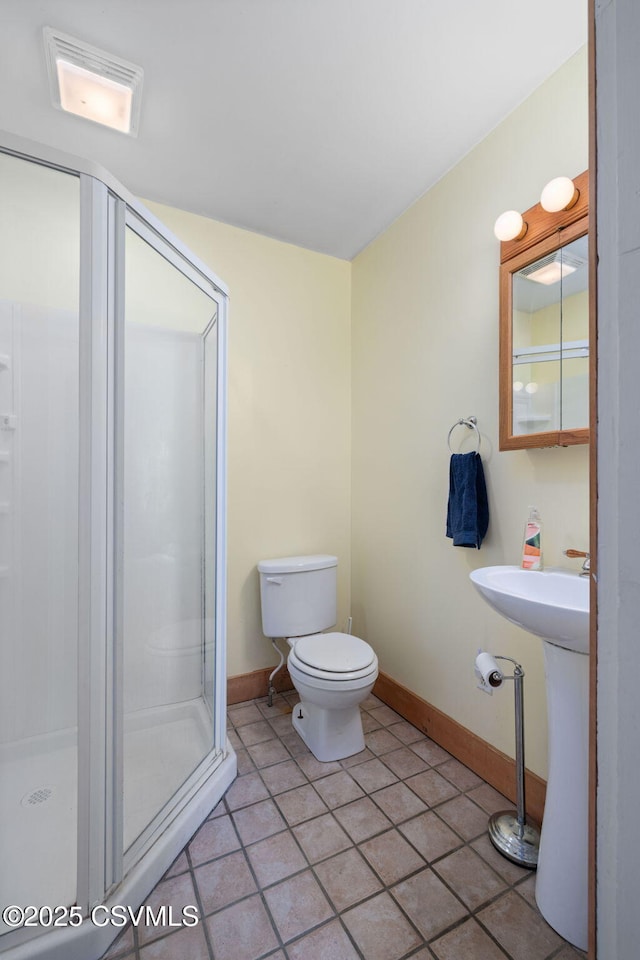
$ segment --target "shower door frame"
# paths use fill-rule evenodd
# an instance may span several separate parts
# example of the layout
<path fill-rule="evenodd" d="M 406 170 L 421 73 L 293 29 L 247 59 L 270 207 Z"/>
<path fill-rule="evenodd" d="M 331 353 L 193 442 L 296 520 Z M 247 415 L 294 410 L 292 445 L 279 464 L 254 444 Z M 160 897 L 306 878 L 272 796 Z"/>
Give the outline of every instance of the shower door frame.
<path fill-rule="evenodd" d="M 77 859 L 76 901 L 85 919 L 81 925 L 49 931 L 18 929 L 0 939 L 0 956 L 76 960 L 101 955 L 120 930 L 110 926 L 94 927 L 86 918 L 97 904 L 140 904 L 235 777 L 237 758 L 226 737 L 226 560 L 227 334 L 228 290 L 216 275 L 114 178 L 95 164 L 0 131 L 0 151 L 28 162 L 34 162 L 80 178 L 79 414 L 79 534 L 77 735 L 78 757 Z M 125 227 L 129 226 L 209 296 L 216 305 L 217 351 L 215 483 L 215 601 L 213 733 L 210 751 L 127 850 L 123 851 L 123 679 L 122 656 L 122 546 L 122 510 L 115 507 L 123 495 L 122 449 L 123 445 Z"/>
<path fill-rule="evenodd" d="M 130 229 L 197 287 L 208 296 L 215 308 L 215 317 L 209 321 L 201 335 L 202 341 L 213 327 L 217 327 L 217 349 L 219 353 L 222 325 L 218 321 L 223 307 L 223 298 L 213 285 L 167 238 L 166 227 L 162 233 L 150 223 L 148 213 L 144 216 L 122 201 L 117 201 L 115 266 L 117 297 L 115 315 L 115 391 L 115 498 L 107 499 L 110 504 L 124 502 L 124 423 L 125 411 L 124 388 L 125 337 L 124 333 L 125 315 L 124 305 L 125 243 L 126 229 Z M 213 754 L 209 752 L 128 848 L 124 850 L 123 835 L 124 829 L 122 804 L 114 807 L 111 864 L 115 882 L 139 860 L 157 837 L 168 817 L 172 816 L 175 807 L 187 803 L 190 791 L 197 790 L 203 777 L 209 776 L 212 767 L 220 762 L 225 744 L 217 742 L 217 731 L 224 730 L 226 739 L 226 670 L 223 662 L 224 699 L 216 687 L 220 665 L 216 657 L 219 646 L 225 647 L 226 632 L 219 631 L 217 613 L 221 599 L 217 594 L 220 578 L 216 577 L 215 607 L 214 670 Z M 123 510 L 119 509 L 119 517 L 115 517 L 113 552 L 116 575 L 115 596 L 121 602 L 116 604 L 114 661 L 117 674 L 114 690 L 123 697 L 124 678 L 122 674 L 124 637 L 123 624 Z M 225 549 L 218 549 L 218 532 L 224 521 L 224 511 L 219 508 L 225 500 L 223 459 L 219 445 L 216 441 L 216 488 L 222 483 L 223 498 L 216 497 L 216 514 L 214 524 L 216 549 L 215 568 L 225 564 Z M 123 770 L 123 728 L 124 708 L 120 701 L 114 710 L 114 723 L 111 728 L 115 733 L 113 769 L 121 779 Z M 226 420 L 223 398 L 226 393 L 226 383 L 216 383 L 216 437 Z M 121 780 L 114 780 L 112 796 L 117 797 L 123 792 Z M 221 380 L 221 368 L 226 366 L 218 355 L 216 379 Z"/>

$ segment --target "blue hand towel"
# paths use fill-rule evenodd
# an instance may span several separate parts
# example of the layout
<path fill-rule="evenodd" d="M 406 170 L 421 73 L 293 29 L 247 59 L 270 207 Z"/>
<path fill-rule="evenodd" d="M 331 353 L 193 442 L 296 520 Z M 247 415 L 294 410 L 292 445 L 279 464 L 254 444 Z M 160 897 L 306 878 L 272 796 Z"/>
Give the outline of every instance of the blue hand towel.
<path fill-rule="evenodd" d="M 461 454 L 452 454 L 450 461 L 450 484 L 448 504 L 446 536 L 453 539 L 453 545 L 479 548 L 488 529 L 489 517 L 487 494 L 483 468 L 480 455 L 476 452 Z"/>

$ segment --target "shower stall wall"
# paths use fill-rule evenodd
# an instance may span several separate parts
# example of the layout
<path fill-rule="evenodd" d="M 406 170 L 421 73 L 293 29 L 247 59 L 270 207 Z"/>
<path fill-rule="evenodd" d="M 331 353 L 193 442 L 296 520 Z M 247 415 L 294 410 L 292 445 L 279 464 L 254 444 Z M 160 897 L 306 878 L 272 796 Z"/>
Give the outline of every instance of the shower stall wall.
<path fill-rule="evenodd" d="M 138 906 L 234 778 L 237 760 L 226 738 L 225 498 L 226 290 L 222 283 L 108 174 L 83 161 L 0 134 L 0 852 L 0 955 L 3 959 L 91 960 L 100 956 L 122 928 L 90 921 L 94 907 Z M 32 908 L 58 907 L 57 920 L 40 911 L 33 926 L 24 922 Z"/>

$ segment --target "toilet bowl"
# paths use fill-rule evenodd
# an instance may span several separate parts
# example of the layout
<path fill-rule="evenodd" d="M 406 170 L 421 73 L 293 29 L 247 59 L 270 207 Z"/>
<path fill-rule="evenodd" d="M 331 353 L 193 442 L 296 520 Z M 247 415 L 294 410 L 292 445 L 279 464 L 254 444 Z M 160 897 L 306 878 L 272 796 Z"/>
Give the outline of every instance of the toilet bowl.
<path fill-rule="evenodd" d="M 287 638 L 291 648 L 287 662 L 290 677 L 300 697 L 300 702 L 293 708 L 292 725 L 317 759 L 324 762 L 339 760 L 362 751 L 365 747 L 360 710 L 360 705 L 372 690 L 378 675 L 378 660 L 370 646 L 358 638 L 347 634 L 334 633 L 313 635 L 297 639 Z"/>
<path fill-rule="evenodd" d="M 336 576 L 337 558 L 329 555 L 314 555 L 261 561 L 259 565 L 263 631 L 268 638 L 286 638 L 290 648 L 287 664 L 291 679 L 301 699 L 292 712 L 293 727 L 317 759 L 323 762 L 339 760 L 362 751 L 365 747 L 360 705 L 372 690 L 378 675 L 378 660 L 372 648 L 363 640 L 350 634 L 337 632 L 320 633 L 336 623 Z"/>

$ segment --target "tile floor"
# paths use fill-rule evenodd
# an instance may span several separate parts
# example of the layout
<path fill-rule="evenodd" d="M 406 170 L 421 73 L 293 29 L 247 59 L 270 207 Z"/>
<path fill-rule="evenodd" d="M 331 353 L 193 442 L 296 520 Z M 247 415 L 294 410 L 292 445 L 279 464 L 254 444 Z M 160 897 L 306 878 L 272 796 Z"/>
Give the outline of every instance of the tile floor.
<path fill-rule="evenodd" d="M 186 903 L 198 905 L 202 922 L 191 928 L 130 927 L 104 956 L 110 960 L 359 960 L 552 960 L 577 960 L 585 956 L 562 940 L 539 915 L 534 900 L 535 874 L 507 861 L 492 848 L 486 832 L 488 814 L 513 805 L 373 695 L 362 704 L 366 750 L 341 762 L 319 764 L 292 729 L 290 712 L 298 697 L 294 691 L 276 697 L 271 708 L 264 699 L 229 707 L 229 734 L 238 756 L 239 776 L 148 898 L 150 906 L 172 905 L 177 914 Z"/>

